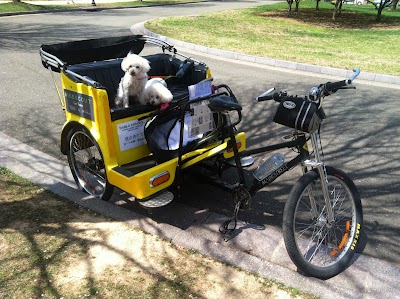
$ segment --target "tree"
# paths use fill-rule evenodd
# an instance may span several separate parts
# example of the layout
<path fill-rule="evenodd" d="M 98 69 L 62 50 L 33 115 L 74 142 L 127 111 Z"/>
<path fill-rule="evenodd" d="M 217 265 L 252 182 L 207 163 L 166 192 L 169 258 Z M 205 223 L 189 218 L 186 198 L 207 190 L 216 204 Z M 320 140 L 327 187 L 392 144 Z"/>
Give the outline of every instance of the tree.
<path fill-rule="evenodd" d="M 400 1 L 398 0 L 393 0 L 391 4 L 391 6 L 390 10 L 396 10 L 398 2 Z"/>
<path fill-rule="evenodd" d="M 318 14 L 319 11 L 319 4 L 320 0 L 317 0 L 316 3 L 316 10 Z"/>
<path fill-rule="evenodd" d="M 381 17 L 382 11 L 387 5 L 391 0 L 381 0 L 380 4 L 376 6 L 376 7 L 378 11 L 376 19 L 376 21 L 381 21 Z"/>
<path fill-rule="evenodd" d="M 298 12 L 299 4 L 300 0 L 287 0 L 287 2 L 289 6 L 288 15 L 291 15 L 292 9 L 292 5 L 294 1 L 295 1 L 296 4 L 295 9 L 295 10 L 293 11 Z"/>
<path fill-rule="evenodd" d="M 22 1 L 20 0 L 12 0 L 13 3 L 20 3 Z"/>
<path fill-rule="evenodd" d="M 340 16 L 341 15 L 341 11 L 343 3 L 343 0 L 336 0 L 335 5 L 334 12 L 333 10 L 332 20 L 335 20 L 336 18 L 336 16 Z"/>

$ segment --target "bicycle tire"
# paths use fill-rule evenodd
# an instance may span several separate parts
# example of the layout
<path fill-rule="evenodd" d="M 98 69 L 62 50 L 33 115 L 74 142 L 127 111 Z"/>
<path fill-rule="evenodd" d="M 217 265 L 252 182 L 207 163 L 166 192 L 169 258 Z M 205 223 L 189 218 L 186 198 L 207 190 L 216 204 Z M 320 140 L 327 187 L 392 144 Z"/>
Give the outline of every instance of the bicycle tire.
<path fill-rule="evenodd" d="M 322 279 L 327 279 L 337 275 L 347 268 L 355 252 L 360 237 L 363 220 L 361 201 L 356 187 L 352 180 L 341 170 L 326 166 L 326 171 L 328 182 L 328 189 L 333 211 L 334 221 L 330 226 L 327 221 L 325 204 L 320 181 L 320 176 L 316 170 L 310 171 L 303 175 L 297 182 L 292 189 L 284 209 L 283 220 L 283 230 L 285 245 L 290 258 L 300 271 L 307 275 Z M 311 206 L 311 197 L 315 200 L 315 214 Z"/>
<path fill-rule="evenodd" d="M 75 181 L 79 189 L 97 198 L 107 201 L 110 199 L 113 193 L 114 188 L 115 187 L 108 182 L 102 153 L 99 146 L 88 130 L 82 127 L 78 127 L 71 130 L 67 135 L 68 145 L 67 155 L 69 166 Z"/>

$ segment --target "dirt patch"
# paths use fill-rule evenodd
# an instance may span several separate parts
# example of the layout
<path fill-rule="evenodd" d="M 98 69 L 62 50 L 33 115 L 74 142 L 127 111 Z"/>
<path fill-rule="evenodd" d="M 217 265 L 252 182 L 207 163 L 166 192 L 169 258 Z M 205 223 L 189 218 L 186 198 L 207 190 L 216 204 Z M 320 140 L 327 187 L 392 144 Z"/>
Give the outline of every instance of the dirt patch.
<path fill-rule="evenodd" d="M 294 24 L 304 24 L 327 28 L 346 29 L 383 29 L 400 29 L 400 25 L 397 18 L 385 18 L 380 22 L 375 21 L 377 15 L 371 15 L 342 10 L 341 15 L 337 16 L 335 20 L 332 20 L 333 10 L 321 9 L 318 12 L 314 9 L 301 9 L 301 6 L 298 12 L 292 12 L 290 16 L 288 16 L 288 10 L 280 10 L 270 11 L 259 14 L 260 16 L 265 17 L 288 21 Z"/>

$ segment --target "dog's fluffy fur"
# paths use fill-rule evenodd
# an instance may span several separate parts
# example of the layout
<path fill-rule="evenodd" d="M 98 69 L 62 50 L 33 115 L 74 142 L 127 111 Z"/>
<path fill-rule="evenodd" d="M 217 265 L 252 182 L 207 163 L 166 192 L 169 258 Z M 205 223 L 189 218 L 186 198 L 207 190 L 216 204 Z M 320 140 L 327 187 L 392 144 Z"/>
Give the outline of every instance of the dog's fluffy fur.
<path fill-rule="evenodd" d="M 171 102 L 173 98 L 172 94 L 168 88 L 166 83 L 163 79 L 159 78 L 154 78 L 149 80 L 148 80 L 145 86 L 144 94 L 144 98 L 145 102 L 150 104 L 154 106 Z"/>
<path fill-rule="evenodd" d="M 144 95 L 144 89 L 148 79 L 147 73 L 150 69 L 149 61 L 135 54 L 129 53 L 123 60 L 121 64 L 121 68 L 125 73 L 121 79 L 115 99 L 115 103 L 117 107 L 128 107 L 130 103 L 129 101 L 130 99 L 135 103 L 145 104 Z"/>

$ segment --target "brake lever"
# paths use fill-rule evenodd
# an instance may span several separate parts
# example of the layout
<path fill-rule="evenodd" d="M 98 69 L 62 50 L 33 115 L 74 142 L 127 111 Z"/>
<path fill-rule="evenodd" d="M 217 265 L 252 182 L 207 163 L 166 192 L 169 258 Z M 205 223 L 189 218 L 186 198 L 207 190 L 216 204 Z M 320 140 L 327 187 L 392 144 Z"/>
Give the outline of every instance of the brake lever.
<path fill-rule="evenodd" d="M 339 89 L 356 89 L 356 87 L 354 86 L 347 86 L 338 88 Z"/>

